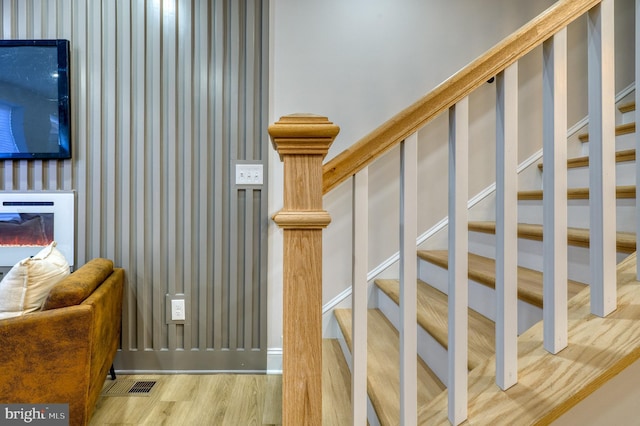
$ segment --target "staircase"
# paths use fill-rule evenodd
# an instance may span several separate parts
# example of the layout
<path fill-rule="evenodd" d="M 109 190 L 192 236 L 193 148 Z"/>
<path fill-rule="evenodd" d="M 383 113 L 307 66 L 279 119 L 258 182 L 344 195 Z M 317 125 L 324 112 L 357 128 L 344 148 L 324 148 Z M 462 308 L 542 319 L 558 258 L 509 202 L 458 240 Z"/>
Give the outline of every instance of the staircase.
<path fill-rule="evenodd" d="M 446 414 L 447 346 L 447 277 L 448 255 L 447 250 L 418 250 L 419 272 L 417 305 L 418 339 L 418 402 L 421 424 L 447 424 Z M 375 279 L 378 306 L 369 310 L 368 367 L 367 388 L 369 400 L 369 424 L 398 425 L 400 384 L 398 342 L 399 280 Z M 495 258 L 495 222 L 469 222 L 469 253 L 468 368 L 471 376 L 485 378 L 481 370 L 490 367 L 494 361 L 495 345 Z M 519 223 L 518 228 L 519 246 L 528 251 L 519 254 L 518 281 L 518 329 L 520 349 L 527 340 L 540 340 L 543 300 L 543 279 L 541 269 L 542 214 L 541 209 L 542 191 L 525 191 L 518 194 Z M 568 294 L 571 315 L 581 311 L 586 320 L 593 319 L 588 313 L 589 301 L 588 249 L 589 245 L 588 214 L 588 156 L 568 159 L 569 205 L 569 271 Z M 630 147 L 635 131 L 635 122 L 617 125 L 616 157 L 618 230 L 617 237 L 619 290 L 634 281 L 635 263 L 635 234 L 635 149 Z M 349 351 L 352 346 L 352 314 L 350 309 L 336 309 L 334 313 L 341 331 L 346 360 L 351 358 Z M 491 404 L 498 415 L 485 415 L 471 424 L 505 424 L 505 412 L 500 409 L 500 401 Z M 576 338 L 564 352 L 579 351 L 591 343 Z M 625 103 L 620 106 L 624 119 L 635 110 L 635 103 Z M 576 401 L 562 402 L 561 406 L 551 409 L 555 417 Z M 536 397 L 543 399 L 553 396 L 553 391 L 540 390 Z M 513 424 L 530 424 L 524 418 L 515 416 Z M 588 133 L 579 137 L 588 151 Z M 521 371 L 520 384 L 527 374 L 536 375 L 535 371 Z M 620 349 L 620 358 L 629 357 L 628 349 Z M 550 356 L 544 351 L 537 355 L 541 360 Z M 535 413 L 527 413 L 533 423 L 537 421 Z M 540 173 L 544 173 L 543 163 L 539 163 Z M 495 385 L 490 377 L 488 386 Z M 611 350 L 619 350 L 615 344 Z M 590 333 L 599 333 L 595 328 Z"/>
<path fill-rule="evenodd" d="M 284 116 L 268 130 L 284 166 L 284 205 L 273 221 L 283 229 L 283 424 L 320 424 L 327 388 L 321 381 L 322 230 L 331 220 L 322 206 L 322 196 L 348 180 L 351 184 L 352 251 L 332 258 L 350 259 L 352 311 L 334 311 L 343 335 L 339 342 L 351 371 L 351 424 L 358 424 L 548 424 L 640 357 L 639 298 L 635 249 L 636 220 L 635 195 L 635 125 L 626 117 L 615 131 L 614 0 L 560 0 L 407 108 L 324 164 L 323 159 L 339 130 L 327 117 L 302 114 Z M 369 165 L 395 148 L 401 164 L 397 179 L 399 200 L 397 280 L 371 279 L 367 268 L 369 244 Z M 427 137 L 419 142 L 448 145 L 448 240 L 446 248 L 418 246 L 418 132 L 442 115 L 448 122 L 447 141 Z M 470 138 L 470 94 L 491 80 L 495 83 L 496 174 L 495 221 L 469 222 Z M 521 59 L 537 46 L 543 48 L 541 100 L 544 198 L 541 190 L 518 192 L 518 67 Z M 588 134 L 582 137 L 584 157 L 567 160 L 568 58 L 567 25 L 586 15 Z M 640 6 L 636 7 L 636 23 L 640 21 Z M 346 371 L 331 376 L 345 378 Z M 367 293 L 371 284 L 376 297 Z M 614 167 L 619 178 L 616 189 Z"/>

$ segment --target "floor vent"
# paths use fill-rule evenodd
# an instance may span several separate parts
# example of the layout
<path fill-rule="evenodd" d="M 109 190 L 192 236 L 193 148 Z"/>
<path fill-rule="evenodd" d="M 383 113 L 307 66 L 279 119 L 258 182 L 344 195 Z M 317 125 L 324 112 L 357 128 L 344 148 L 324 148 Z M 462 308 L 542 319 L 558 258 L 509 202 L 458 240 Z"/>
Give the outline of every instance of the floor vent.
<path fill-rule="evenodd" d="M 112 385 L 106 386 L 102 393 L 103 396 L 149 396 L 153 388 L 157 382 L 155 381 L 118 380 L 117 380 Z"/>

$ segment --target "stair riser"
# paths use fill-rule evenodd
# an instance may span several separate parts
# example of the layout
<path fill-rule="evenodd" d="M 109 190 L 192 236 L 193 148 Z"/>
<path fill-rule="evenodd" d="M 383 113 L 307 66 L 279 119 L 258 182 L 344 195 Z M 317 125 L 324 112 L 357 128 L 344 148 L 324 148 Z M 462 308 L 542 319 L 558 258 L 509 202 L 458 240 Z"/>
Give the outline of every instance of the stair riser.
<path fill-rule="evenodd" d="M 631 185 L 635 185 L 635 162 L 629 161 L 625 162 L 620 162 L 616 164 L 616 183 L 618 186 Z M 589 171 L 588 167 L 580 167 L 576 168 L 569 168 L 567 174 L 567 186 L 570 188 L 581 188 L 588 187 L 589 183 Z"/>
<path fill-rule="evenodd" d="M 619 151 L 629 149 L 635 149 L 635 133 L 630 133 L 628 134 L 620 135 L 616 136 L 615 141 L 615 147 L 616 151 Z M 582 144 L 582 155 L 589 155 L 589 148 L 590 142 L 586 142 Z"/>
<path fill-rule="evenodd" d="M 635 207 L 636 199 L 617 199 L 616 204 L 616 228 L 618 232 L 630 232 L 635 233 L 635 217 L 636 211 Z M 589 200 L 568 200 L 567 209 L 567 221 L 569 227 L 581 228 L 590 229 L 590 213 Z M 522 200 L 518 202 L 518 222 L 529 224 L 543 224 L 543 204 L 542 200 Z"/>
<path fill-rule="evenodd" d="M 432 336 L 418 325 L 418 355 L 423 360 L 442 382 L 446 387 L 448 376 L 448 361 L 447 350 L 435 340 Z M 378 307 L 397 330 L 400 330 L 400 311 L 398 305 L 376 286 L 378 301 Z"/>
<path fill-rule="evenodd" d="M 587 284 L 590 282 L 590 266 L 589 252 L 588 248 L 568 246 L 568 279 Z M 518 265 L 527 268 L 539 271 L 543 269 L 542 241 L 537 241 L 520 238 L 518 241 Z M 469 232 L 469 251 L 479 255 L 495 259 L 495 235 L 476 232 Z M 629 255 L 619 252 L 616 257 L 618 262 L 620 262 Z"/>
<path fill-rule="evenodd" d="M 635 116 L 636 112 L 637 111 L 634 110 L 623 113 L 621 113 L 620 118 L 620 123 L 623 124 L 631 123 L 636 121 Z"/>
<path fill-rule="evenodd" d="M 496 319 L 496 296 L 494 290 L 484 285 L 473 280 L 469 280 L 468 294 L 469 304 L 470 308 L 493 321 Z M 426 261 L 419 259 L 419 278 L 433 286 L 444 293 L 448 295 L 448 270 Z M 518 333 L 520 334 L 542 319 L 542 310 L 531 304 L 518 300 Z"/>

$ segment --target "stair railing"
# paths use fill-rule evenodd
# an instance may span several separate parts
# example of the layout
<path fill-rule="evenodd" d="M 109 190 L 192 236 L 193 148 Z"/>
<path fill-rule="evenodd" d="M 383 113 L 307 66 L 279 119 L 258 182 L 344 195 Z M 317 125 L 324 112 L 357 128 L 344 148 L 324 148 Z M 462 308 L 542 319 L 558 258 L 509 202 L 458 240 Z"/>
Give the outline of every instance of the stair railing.
<path fill-rule="evenodd" d="M 449 112 L 449 250 L 448 419 L 455 425 L 467 419 L 467 308 L 468 263 L 467 236 L 469 94 L 492 77 L 496 77 L 497 178 L 496 231 L 497 248 L 496 271 L 497 316 L 496 321 L 496 385 L 505 390 L 517 382 L 517 202 L 517 68 L 518 60 L 537 46 L 543 45 L 543 143 L 545 166 L 543 182 L 544 258 L 544 347 L 553 354 L 567 346 L 567 179 L 566 175 L 567 85 L 567 25 L 584 14 L 588 15 L 588 61 L 590 146 L 591 311 L 604 317 L 616 307 L 615 236 L 615 200 L 613 32 L 613 0 L 561 0 L 422 98 L 324 165 L 319 190 L 320 163 L 338 129 L 325 118 L 287 116 L 268 129 L 285 165 L 284 209 L 273 218 L 284 230 L 284 313 L 283 424 L 321 424 L 320 362 L 316 359 L 321 352 L 319 288 L 321 230 L 328 222 L 328 215 L 321 210 L 321 196 L 348 179 L 353 178 L 353 322 L 352 387 L 353 425 L 367 423 L 367 319 L 366 289 L 368 165 L 397 144 L 401 145 L 400 210 L 400 344 L 401 372 L 400 425 L 418 424 L 416 343 L 417 131 L 441 113 Z M 312 139 L 321 141 L 322 149 L 315 148 Z M 313 178 L 303 177 L 308 172 Z"/>

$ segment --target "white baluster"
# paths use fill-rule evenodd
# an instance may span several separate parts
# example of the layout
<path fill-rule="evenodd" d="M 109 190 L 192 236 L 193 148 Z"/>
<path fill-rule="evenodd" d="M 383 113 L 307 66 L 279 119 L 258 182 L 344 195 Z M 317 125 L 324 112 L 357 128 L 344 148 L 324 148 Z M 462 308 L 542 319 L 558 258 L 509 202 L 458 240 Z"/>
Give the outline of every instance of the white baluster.
<path fill-rule="evenodd" d="M 588 34 L 589 142 L 590 200 L 590 243 L 591 313 L 603 317 L 616 309 L 616 204 L 615 171 L 615 138 L 614 47 L 614 0 L 603 0 L 600 4 L 591 9 L 588 14 Z"/>
<path fill-rule="evenodd" d="M 497 97 L 496 110 L 496 259 L 496 294 L 497 298 L 496 321 L 496 383 L 501 389 L 506 390 L 517 382 L 517 305 L 518 301 L 517 250 L 518 237 L 517 218 L 518 165 L 517 161 L 518 143 L 518 67 L 516 62 L 497 75 L 496 82 Z"/>
<path fill-rule="evenodd" d="M 400 425 L 417 425 L 417 249 L 416 245 L 417 235 L 417 134 L 412 134 L 401 145 L 401 168 L 400 233 L 400 377 L 401 381 L 400 398 Z"/>
<path fill-rule="evenodd" d="M 543 185 L 543 252 L 544 256 L 543 267 L 543 320 L 544 348 L 554 354 L 567 347 L 567 283 L 568 269 L 567 246 L 567 34 L 566 27 L 543 44 L 543 146 L 544 158 Z"/>
<path fill-rule="evenodd" d="M 352 340 L 353 344 L 352 357 L 352 407 L 353 425 L 367 425 L 367 419 L 367 287 L 368 252 L 368 168 L 363 169 L 353 177 L 353 222 L 352 226 L 353 238 L 353 267 L 352 310 L 353 314 L 352 329 Z"/>
<path fill-rule="evenodd" d="M 468 217 L 467 209 L 468 189 L 468 107 L 468 98 L 466 97 L 449 109 L 449 240 L 448 329 L 448 414 L 450 422 L 457 426 L 467 418 L 467 392 L 468 372 L 467 368 L 468 336 Z"/>

